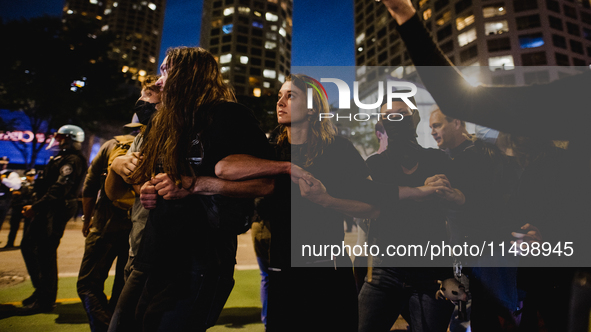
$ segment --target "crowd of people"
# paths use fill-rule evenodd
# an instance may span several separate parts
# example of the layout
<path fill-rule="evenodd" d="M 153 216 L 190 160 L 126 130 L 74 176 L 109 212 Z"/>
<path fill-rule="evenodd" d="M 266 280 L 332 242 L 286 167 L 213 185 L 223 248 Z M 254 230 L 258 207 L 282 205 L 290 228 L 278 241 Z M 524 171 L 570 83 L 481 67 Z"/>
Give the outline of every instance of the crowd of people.
<path fill-rule="evenodd" d="M 585 220 L 589 215 L 591 149 L 578 126 L 585 125 L 589 113 L 549 117 L 558 105 L 584 105 L 586 96 L 579 90 L 591 81 L 589 72 L 540 87 L 467 87 L 461 74 L 449 63 L 419 19 L 410 0 L 384 0 L 422 80 L 439 107 L 430 114 L 429 125 L 438 149 L 426 149 L 417 144 L 417 125 L 421 119 L 414 99 L 382 99 L 376 133 L 381 148 L 365 161 L 350 141 L 338 135 L 328 116 L 328 97 L 320 81 L 304 74 L 289 74 L 278 93 L 276 129 L 264 134 L 251 110 L 238 103 L 231 88 L 225 84 L 214 56 L 203 48 L 179 47 L 168 50 L 160 69 L 161 77 L 146 77 L 131 126 L 135 134 L 117 136 L 105 143 L 89 166 L 79 150 L 85 134 L 77 125 L 61 126 L 54 138 L 61 150 L 35 181 L 36 170 L 26 171 L 27 183 L 19 183 L 10 172 L 2 171 L 0 218 L 4 219 L 7 195 L 15 195 L 8 247 L 12 247 L 21 217 L 26 220 L 21 250 L 36 292 L 22 302 L 26 313 L 48 312 L 54 309 L 57 291 L 56 251 L 68 220 L 76 213 L 78 187 L 82 186 L 84 253 L 76 286 L 92 331 L 204 331 L 214 325 L 234 286 L 237 236 L 251 227 L 261 274 L 262 321 L 266 331 L 388 331 L 402 314 L 413 331 L 481 331 L 588 331 L 591 276 L 583 264 L 566 260 L 579 268 L 532 268 L 517 265 L 539 266 L 541 262 L 492 255 L 461 261 L 449 257 L 449 266 L 426 267 L 411 257 L 372 256 L 351 258 L 327 252 L 304 256 L 302 247 L 342 246 L 345 236 L 343 220 L 357 218 L 360 241 L 386 252 L 389 244 L 408 245 L 431 242 L 456 244 L 495 241 L 526 243 L 573 241 L 579 258 L 585 255 Z M 465 120 L 500 131 L 496 139 L 486 142 L 467 132 Z M 103 288 L 114 259 L 117 271 L 109 301 Z M 567 149 L 554 145 L 557 139 L 570 141 Z"/>

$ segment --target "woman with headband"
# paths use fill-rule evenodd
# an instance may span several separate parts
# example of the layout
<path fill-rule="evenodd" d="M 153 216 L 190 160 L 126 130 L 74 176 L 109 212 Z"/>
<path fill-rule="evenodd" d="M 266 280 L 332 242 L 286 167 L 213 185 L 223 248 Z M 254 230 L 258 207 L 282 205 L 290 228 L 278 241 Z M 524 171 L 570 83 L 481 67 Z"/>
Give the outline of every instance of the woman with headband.
<path fill-rule="evenodd" d="M 260 217 L 271 221 L 271 237 L 267 331 L 357 331 L 357 293 L 349 256 L 344 250 L 339 253 L 324 249 L 328 246 L 342 247 L 344 238 L 344 214 L 364 218 L 376 217 L 379 212 L 376 207 L 365 202 L 375 202 L 379 206 L 386 204 L 395 204 L 400 195 L 412 194 L 416 196 L 433 194 L 439 187 L 423 188 L 409 188 L 405 191 L 393 186 L 381 186 L 368 180 L 369 172 L 363 160 L 351 142 L 337 135 L 331 122 L 320 115 L 329 111 L 326 93 L 318 81 L 306 75 L 291 75 L 282 86 L 277 104 L 278 133 L 275 144 L 276 160 L 263 160 L 246 156 L 229 156 L 216 165 L 216 174 L 220 177 L 231 180 L 241 180 L 266 176 L 276 176 L 274 195 L 267 197 L 259 207 Z M 310 92 L 312 96 L 311 108 L 307 105 Z"/>

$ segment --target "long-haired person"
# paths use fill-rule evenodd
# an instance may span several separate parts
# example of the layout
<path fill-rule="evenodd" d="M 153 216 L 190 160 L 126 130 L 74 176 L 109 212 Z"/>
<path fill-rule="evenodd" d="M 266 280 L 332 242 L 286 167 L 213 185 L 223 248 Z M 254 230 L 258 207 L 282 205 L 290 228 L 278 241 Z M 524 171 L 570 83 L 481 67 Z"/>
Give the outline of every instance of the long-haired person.
<path fill-rule="evenodd" d="M 314 247 L 317 254 L 319 248 L 332 245 L 341 246 L 344 239 L 343 214 L 364 218 L 376 217 L 379 213 L 379 208 L 364 202 L 377 202 L 376 206 L 397 204 L 398 199 L 423 197 L 445 189 L 441 187 L 402 188 L 395 186 L 379 186 L 368 179 L 369 172 L 362 158 L 352 144 L 344 138 L 336 135 L 331 122 L 319 116 L 329 111 L 326 93 L 320 83 L 311 77 L 303 75 L 291 75 L 282 86 L 277 104 L 277 115 L 280 133 L 275 144 L 276 160 L 262 160 L 246 156 L 230 156 L 219 163 L 216 168 L 217 175 L 226 179 L 239 180 L 263 176 L 276 176 L 275 193 L 266 198 L 258 210 L 263 210 L 270 221 L 272 233 L 271 237 L 267 331 L 357 331 L 357 293 L 348 254 L 333 257 L 330 251 L 315 255 L 303 251 L 305 246 Z M 312 93 L 312 108 L 307 108 L 308 93 Z"/>
<path fill-rule="evenodd" d="M 227 229 L 219 219 L 212 218 L 209 213 L 212 208 L 225 215 L 228 206 L 235 207 L 226 203 L 224 196 L 253 197 L 265 195 L 273 191 L 272 180 L 254 180 L 238 182 L 225 181 L 215 177 L 214 169 L 217 162 L 230 154 L 247 154 L 264 158 L 268 151 L 268 143 L 256 120 L 249 110 L 236 103 L 233 92 L 223 81 L 217 62 L 209 52 L 201 48 L 178 47 L 168 50 L 160 69 L 162 75 L 157 84 L 162 87 L 161 106 L 152 119 L 152 127 L 142 145 L 140 162 L 132 177 L 133 182 L 145 182 L 141 190 L 141 199 L 144 207 L 151 209 L 135 262 L 134 268 L 148 275 L 136 311 L 135 329 L 146 331 L 204 331 L 215 323 L 234 284 L 233 275 L 237 242 L 236 232 Z M 124 326 L 118 325 L 119 330 L 125 330 Z M 112 326 L 122 323 L 112 322 Z"/>

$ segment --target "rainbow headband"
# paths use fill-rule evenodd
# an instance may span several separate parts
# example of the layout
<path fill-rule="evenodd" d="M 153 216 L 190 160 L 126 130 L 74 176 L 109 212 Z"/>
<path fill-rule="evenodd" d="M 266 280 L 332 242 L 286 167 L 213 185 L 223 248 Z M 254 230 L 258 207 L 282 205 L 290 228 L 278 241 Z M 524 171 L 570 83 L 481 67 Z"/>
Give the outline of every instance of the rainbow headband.
<path fill-rule="evenodd" d="M 321 83 L 314 79 L 310 77 L 308 77 L 312 82 L 303 81 L 309 85 L 317 91 L 321 98 L 324 97 L 328 103 L 328 97 L 326 92 L 324 88 Z M 312 94 L 308 94 L 308 108 L 311 108 L 312 102 Z"/>

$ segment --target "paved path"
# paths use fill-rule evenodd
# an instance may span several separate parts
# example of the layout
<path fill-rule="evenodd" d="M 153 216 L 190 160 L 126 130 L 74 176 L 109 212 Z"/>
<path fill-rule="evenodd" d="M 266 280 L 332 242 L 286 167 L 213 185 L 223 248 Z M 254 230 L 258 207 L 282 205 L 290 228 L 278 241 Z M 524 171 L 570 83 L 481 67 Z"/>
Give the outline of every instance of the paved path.
<path fill-rule="evenodd" d="M 70 277 L 77 276 L 84 251 L 84 238 L 81 231 L 82 227 L 82 223 L 79 219 L 69 221 L 65 232 L 58 250 L 58 269 L 60 277 Z M 20 250 L 18 249 L 8 250 L 0 249 L 0 289 L 12 286 L 21 282 L 28 278 L 28 274 Z M 239 270 L 258 269 L 256 258 L 253 247 L 250 231 L 238 237 L 237 266 L 235 267 Z M 7 218 L 0 231 L 0 248 L 5 246 L 9 230 L 9 223 Z M 15 243 L 19 245 L 22 235 L 22 222 L 21 227 L 17 236 Z M 110 273 L 114 276 L 114 266 Z"/>

